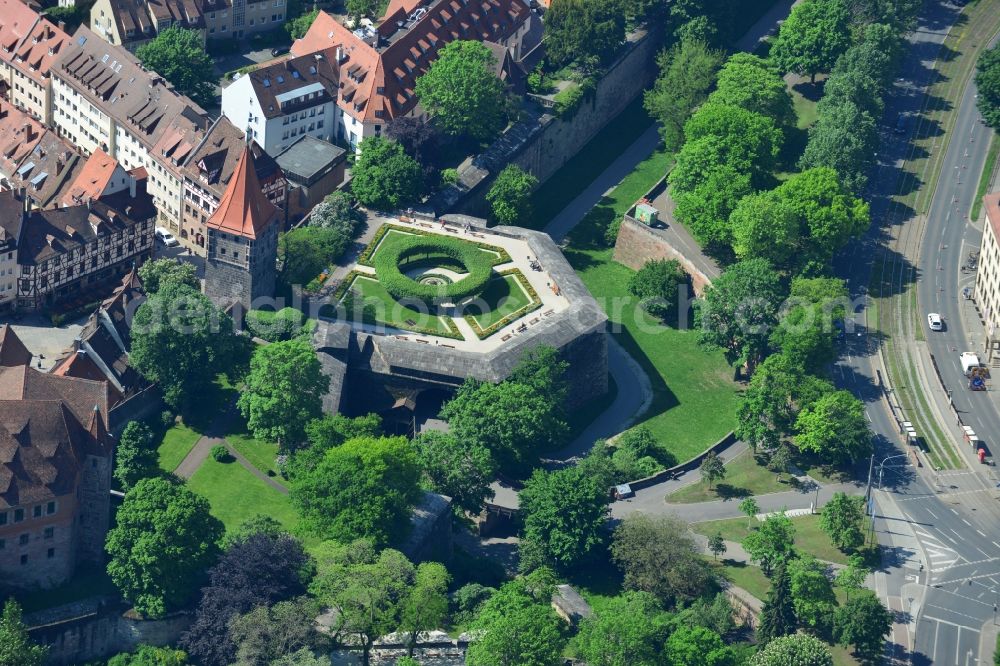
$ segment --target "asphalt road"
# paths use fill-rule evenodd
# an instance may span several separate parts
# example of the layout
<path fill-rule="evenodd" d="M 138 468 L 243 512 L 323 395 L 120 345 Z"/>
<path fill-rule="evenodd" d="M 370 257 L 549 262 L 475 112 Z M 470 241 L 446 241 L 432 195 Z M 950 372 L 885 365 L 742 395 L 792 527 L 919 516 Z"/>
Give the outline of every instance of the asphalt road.
<path fill-rule="evenodd" d="M 875 528 L 883 548 L 885 567 L 878 588 L 889 604 L 909 626 L 907 632 L 893 634 L 889 653 L 894 662 L 920 664 L 972 664 L 989 659 L 990 654 L 980 655 L 980 628 L 993 614 L 992 590 L 1000 588 L 996 557 L 1000 554 L 997 505 L 978 475 L 968 470 L 921 476 L 904 464 L 905 457 L 886 462 L 885 491 L 875 493 Z M 848 249 L 838 261 L 839 274 L 849 280 L 852 296 L 863 297 L 870 280 L 872 259 L 878 255 L 891 197 L 897 190 L 918 116 L 924 105 L 927 89 L 935 76 L 934 63 L 947 32 L 958 16 L 961 7 L 944 1 L 926 4 L 917 29 L 912 33 L 899 81 L 887 97 L 884 138 L 868 195 L 875 224 L 871 233 Z M 977 141 L 974 92 L 967 92 L 947 152 L 927 227 L 919 277 L 919 293 L 922 305 L 929 303 L 949 321 L 948 335 L 956 333 L 959 263 L 967 253 L 960 242 L 969 205 L 986 147 L 985 141 Z M 848 340 L 848 350 L 834 372 L 839 384 L 863 398 L 876 438 L 876 462 L 906 454 L 875 378 L 875 343 L 862 328 Z M 965 402 L 987 398 L 956 393 L 956 405 L 980 413 L 982 431 L 1000 433 L 1000 415 Z M 944 334 L 930 343 L 938 358 L 949 358 L 948 339 Z M 908 132 L 900 136 L 891 131 L 900 112 L 909 115 Z"/>

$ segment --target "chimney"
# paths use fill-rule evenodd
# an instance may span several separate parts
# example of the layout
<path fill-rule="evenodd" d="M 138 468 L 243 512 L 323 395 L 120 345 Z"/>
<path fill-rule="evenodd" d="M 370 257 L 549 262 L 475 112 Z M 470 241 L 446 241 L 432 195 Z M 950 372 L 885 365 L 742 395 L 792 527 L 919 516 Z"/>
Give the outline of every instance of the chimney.
<path fill-rule="evenodd" d="M 86 201 L 87 207 L 89 211 L 91 209 L 92 199 L 91 197 L 88 197 Z"/>
<path fill-rule="evenodd" d="M 22 128 L 25 133 L 25 141 L 32 141 L 32 130 L 30 122 L 25 122 Z"/>
<path fill-rule="evenodd" d="M 75 230 L 72 226 L 67 224 L 65 227 L 65 231 L 70 238 L 74 237 L 75 231 Z"/>
<path fill-rule="evenodd" d="M 56 168 L 55 166 L 57 176 L 60 174 L 64 167 L 64 163 L 62 157 L 60 156 L 56 161 Z"/>
<path fill-rule="evenodd" d="M 50 234 L 46 234 L 46 242 L 51 248 L 53 244 L 55 240 L 55 239 L 54 235 Z"/>

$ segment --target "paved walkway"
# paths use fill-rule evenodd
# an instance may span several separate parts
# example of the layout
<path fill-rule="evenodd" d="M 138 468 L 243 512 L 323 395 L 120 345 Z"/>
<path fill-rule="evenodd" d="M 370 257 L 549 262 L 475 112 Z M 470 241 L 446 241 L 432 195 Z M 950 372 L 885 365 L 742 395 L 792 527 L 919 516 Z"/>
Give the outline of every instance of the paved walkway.
<path fill-rule="evenodd" d="M 253 475 L 264 482 L 283 495 L 287 495 L 289 491 L 288 487 L 283 484 L 273 477 L 269 476 L 257 468 L 246 458 L 227 440 L 222 441 L 237 462 Z"/>

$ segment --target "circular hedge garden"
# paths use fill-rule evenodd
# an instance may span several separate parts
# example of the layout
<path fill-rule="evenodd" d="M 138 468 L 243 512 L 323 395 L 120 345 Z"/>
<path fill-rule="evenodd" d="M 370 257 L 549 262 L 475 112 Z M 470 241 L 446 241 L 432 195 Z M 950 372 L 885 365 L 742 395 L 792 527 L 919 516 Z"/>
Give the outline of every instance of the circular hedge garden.
<path fill-rule="evenodd" d="M 379 282 L 395 300 L 416 299 L 432 305 L 442 301 L 456 302 L 481 293 L 492 276 L 492 262 L 490 256 L 474 245 L 461 240 L 442 237 L 416 236 L 395 242 L 391 246 L 378 250 L 372 260 Z M 408 265 L 425 264 L 431 260 L 440 260 L 463 268 L 468 275 L 450 284 L 436 285 L 423 284 L 402 273 Z"/>

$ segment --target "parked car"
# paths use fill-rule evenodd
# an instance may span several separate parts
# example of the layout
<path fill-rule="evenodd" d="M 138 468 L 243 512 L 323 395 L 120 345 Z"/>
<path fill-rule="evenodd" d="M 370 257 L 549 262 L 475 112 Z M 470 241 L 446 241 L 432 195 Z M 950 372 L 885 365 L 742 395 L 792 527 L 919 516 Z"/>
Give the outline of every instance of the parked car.
<path fill-rule="evenodd" d="M 281 46 L 271 49 L 271 56 L 276 57 L 288 53 L 290 49 L 290 46 Z"/>
<path fill-rule="evenodd" d="M 931 331 L 943 331 L 943 321 L 938 313 L 929 313 L 927 316 L 928 325 Z"/>
<path fill-rule="evenodd" d="M 166 246 L 171 247 L 178 246 L 179 242 L 169 231 L 161 227 L 156 227 L 154 231 L 155 238 Z"/>
<path fill-rule="evenodd" d="M 907 124 L 907 117 L 903 112 L 897 115 L 897 119 L 894 130 L 898 134 L 903 134 L 906 132 Z"/>

